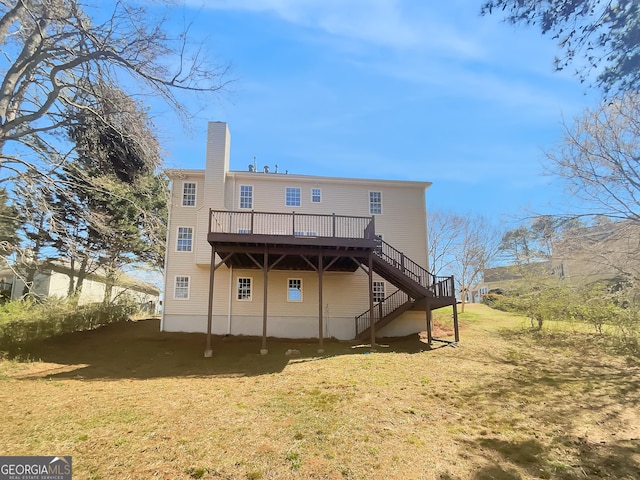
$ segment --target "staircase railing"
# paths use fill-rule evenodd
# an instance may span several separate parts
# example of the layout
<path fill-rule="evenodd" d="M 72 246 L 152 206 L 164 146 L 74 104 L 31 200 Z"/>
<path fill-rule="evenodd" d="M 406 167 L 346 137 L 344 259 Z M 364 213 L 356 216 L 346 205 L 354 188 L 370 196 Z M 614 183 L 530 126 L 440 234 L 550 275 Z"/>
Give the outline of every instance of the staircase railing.
<path fill-rule="evenodd" d="M 401 290 L 398 290 L 384 299 L 380 302 L 374 305 L 373 315 L 374 324 L 378 322 L 385 317 L 411 300 L 410 296 Z M 368 310 L 355 318 L 356 337 L 370 327 L 371 321 L 370 310 Z"/>
<path fill-rule="evenodd" d="M 454 276 L 436 276 L 384 241 L 376 236 L 376 247 L 373 252 L 385 262 L 398 270 L 407 277 L 426 289 L 425 296 L 431 295 L 436 298 L 449 297 L 455 297 Z M 376 324 L 397 309 L 412 299 L 403 289 L 402 285 L 396 285 L 400 289 L 374 306 L 373 313 L 373 322 Z M 371 326 L 371 313 L 369 309 L 355 318 L 356 337 Z"/>
<path fill-rule="evenodd" d="M 455 292 L 453 281 L 453 276 L 436 276 L 389 244 L 383 241 L 380 237 L 376 237 L 376 241 L 377 245 L 374 251 L 375 254 L 389 264 L 393 266 L 420 285 L 430 290 L 435 297 L 454 296 Z"/>
<path fill-rule="evenodd" d="M 430 288 L 433 293 L 433 297 L 455 297 L 455 291 L 454 276 L 433 276 L 433 282 Z"/>
<path fill-rule="evenodd" d="M 380 237 L 376 237 L 377 246 L 374 252 L 376 255 L 399 270 L 407 276 L 424 287 L 429 288 L 433 283 L 435 276 L 423 267 L 404 255 L 404 253 L 396 249 L 389 244 L 383 241 Z"/>

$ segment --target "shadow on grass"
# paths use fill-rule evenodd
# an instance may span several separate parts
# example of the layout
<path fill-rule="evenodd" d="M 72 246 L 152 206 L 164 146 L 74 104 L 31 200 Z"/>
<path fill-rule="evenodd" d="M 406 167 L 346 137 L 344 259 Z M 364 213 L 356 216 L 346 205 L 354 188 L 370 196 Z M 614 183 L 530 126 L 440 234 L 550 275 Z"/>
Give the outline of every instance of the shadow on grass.
<path fill-rule="evenodd" d="M 518 472 L 508 471 L 498 466 L 489 466 L 483 468 L 477 472 L 474 478 L 477 480 L 521 480 L 521 476 L 516 473 Z"/>
<path fill-rule="evenodd" d="M 17 351 L 9 353 L 8 358 L 18 361 L 33 360 L 60 365 L 47 371 L 22 378 L 43 378 L 105 379 L 204 376 L 251 376 L 281 372 L 289 362 L 316 361 L 335 356 L 369 354 L 370 346 L 332 340 L 324 340 L 324 353 L 318 354 L 318 340 L 289 340 L 268 338 L 267 345 L 269 354 L 260 356 L 261 337 L 232 337 L 214 336 L 212 340 L 213 358 L 203 358 L 206 336 L 199 333 L 172 333 L 159 331 L 159 320 L 154 319 L 107 325 L 91 331 L 77 332 L 26 344 Z M 377 348 L 377 352 L 399 352 L 412 354 L 432 350 L 424 343 L 415 336 L 398 339 L 387 339 Z M 285 355 L 288 349 L 298 350 L 301 354 L 294 357 Z M 434 348 L 441 346 L 435 343 Z"/>
<path fill-rule="evenodd" d="M 482 399 L 481 405 L 499 405 L 502 401 L 519 405 L 523 416 L 522 425 L 526 425 L 527 417 L 535 418 L 540 425 L 549 426 L 539 437 L 531 431 L 531 439 L 516 441 L 480 436 L 466 443 L 494 464 L 496 453 L 505 461 L 499 465 L 511 464 L 527 472 L 527 477 L 556 479 L 601 478 L 636 479 L 640 470 L 640 444 L 638 436 L 638 416 L 630 412 L 637 412 L 640 404 L 640 365 L 622 351 L 611 357 L 612 349 L 606 352 L 593 335 L 566 335 L 504 332 L 504 336 L 512 342 L 512 348 L 490 355 L 492 363 L 505 365 L 504 375 L 491 379 L 463 392 L 461 396 L 470 403 Z M 511 417 L 500 417 L 499 413 L 492 412 L 484 419 L 495 433 L 518 427 Z M 506 470 L 493 472 L 489 469 L 478 474 L 477 479 L 490 478 L 521 478 Z M 527 434 L 526 430 L 520 430 L 518 435 Z"/>
<path fill-rule="evenodd" d="M 587 353 L 596 348 L 600 351 L 612 355 L 619 356 L 624 355 L 631 364 L 640 365 L 640 351 L 637 338 L 624 339 L 615 335 L 599 334 L 581 331 L 573 331 L 566 329 L 562 331 L 551 331 L 531 328 L 532 329 L 503 329 L 499 335 L 508 340 L 536 342 L 552 348 L 569 348 L 576 352 Z"/>
<path fill-rule="evenodd" d="M 578 445 L 578 462 L 561 459 L 555 459 L 548 448 L 536 440 L 516 441 L 507 441 L 495 438 L 482 437 L 475 442 L 468 442 L 475 447 L 479 446 L 486 451 L 497 453 L 502 459 L 501 466 L 495 465 L 483 468 L 475 476 L 475 480 L 502 479 L 507 480 L 523 478 L 517 471 L 505 468 L 504 464 L 512 464 L 525 471 L 527 478 L 556 479 L 568 480 L 582 478 L 600 478 L 635 479 L 640 466 L 635 458 L 639 450 L 629 445 L 612 444 L 608 445 L 596 445 L 583 442 Z M 567 437 L 563 437 L 565 441 L 575 441 Z M 485 455 L 488 459 L 493 456 Z"/>

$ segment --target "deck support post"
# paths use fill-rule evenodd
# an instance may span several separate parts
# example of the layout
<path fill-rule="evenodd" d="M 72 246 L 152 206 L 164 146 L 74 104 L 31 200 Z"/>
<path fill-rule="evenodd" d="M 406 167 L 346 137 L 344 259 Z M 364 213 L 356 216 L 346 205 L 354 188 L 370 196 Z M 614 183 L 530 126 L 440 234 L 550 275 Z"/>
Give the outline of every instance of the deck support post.
<path fill-rule="evenodd" d="M 432 313 L 430 301 L 428 295 L 425 299 L 426 314 L 427 332 L 427 344 L 430 348 L 432 345 L 433 338 L 432 333 Z"/>
<path fill-rule="evenodd" d="M 323 326 L 324 319 L 323 318 L 323 273 L 324 269 L 323 262 L 323 254 L 321 249 L 318 258 L 318 297 L 319 301 L 318 305 L 319 313 L 319 342 L 318 353 L 323 355 L 324 351 L 324 346 L 323 341 L 324 337 Z"/>
<path fill-rule="evenodd" d="M 370 330 L 371 336 L 370 340 L 371 344 L 371 351 L 376 351 L 376 346 L 375 342 L 376 338 L 375 325 L 374 302 L 373 293 L 373 253 L 374 252 L 370 251 L 368 261 L 368 272 L 369 294 Z"/>
<path fill-rule="evenodd" d="M 215 262 L 215 256 L 216 254 L 214 245 L 212 245 L 211 251 L 210 272 L 209 289 L 208 308 L 207 327 L 206 344 L 206 348 L 204 354 L 205 357 L 212 357 L 213 354 L 211 342 L 212 330 L 213 308 L 214 286 L 214 280 L 216 267 Z"/>
<path fill-rule="evenodd" d="M 454 339 L 457 344 L 459 341 L 459 324 L 458 320 L 457 303 L 454 297 L 454 302 L 452 306 L 453 309 Z"/>
<path fill-rule="evenodd" d="M 266 355 L 268 352 L 266 340 L 267 340 L 267 318 L 268 296 L 268 251 L 265 247 L 263 258 L 263 316 L 263 324 L 262 341 L 260 353 L 262 355 Z"/>

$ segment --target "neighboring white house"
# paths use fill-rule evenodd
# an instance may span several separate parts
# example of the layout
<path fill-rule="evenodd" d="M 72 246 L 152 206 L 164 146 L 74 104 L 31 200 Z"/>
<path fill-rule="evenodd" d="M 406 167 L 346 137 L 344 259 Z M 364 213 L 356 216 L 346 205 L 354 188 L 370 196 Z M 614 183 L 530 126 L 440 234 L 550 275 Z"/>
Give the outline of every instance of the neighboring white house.
<path fill-rule="evenodd" d="M 435 277 L 427 271 L 427 220 L 424 193 L 431 183 L 416 181 L 373 180 L 302 175 L 257 169 L 252 165 L 245 171 L 229 171 L 230 136 L 226 123 L 213 122 L 209 124 L 205 170 L 169 170 L 171 183 L 162 330 L 239 335 L 262 335 L 265 353 L 267 336 L 291 338 L 319 338 L 321 348 L 323 338 L 351 339 L 380 336 L 402 336 L 426 329 L 431 308 L 455 304 L 452 277 Z M 369 314 L 374 305 L 374 325 L 370 325 Z"/>
<path fill-rule="evenodd" d="M 54 263 L 42 266 L 35 274 L 30 292 L 40 297 L 51 297 L 66 298 L 69 290 L 71 270 L 63 265 Z M 156 313 L 159 303 L 159 289 L 153 285 L 125 275 L 120 275 L 118 282 L 112 289 L 112 299 L 125 294 L 150 312 Z M 78 300 L 79 305 L 101 302 L 104 300 L 106 285 L 104 277 L 96 273 L 91 273 L 83 281 L 81 294 Z M 25 282 L 9 268 L 0 270 L 0 285 L 6 292 L 6 297 L 15 300 L 22 298 L 25 287 Z M 77 281 L 77 275 L 73 274 L 74 281 Z"/>

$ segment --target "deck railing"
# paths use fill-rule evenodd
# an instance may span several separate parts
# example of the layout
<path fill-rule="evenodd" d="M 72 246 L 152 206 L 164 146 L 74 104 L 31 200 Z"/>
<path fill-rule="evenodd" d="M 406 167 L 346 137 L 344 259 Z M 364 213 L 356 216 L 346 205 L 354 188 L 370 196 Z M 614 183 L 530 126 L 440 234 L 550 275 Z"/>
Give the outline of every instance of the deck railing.
<path fill-rule="evenodd" d="M 455 289 L 452 276 L 436 276 L 412 260 L 403 253 L 382 240 L 380 237 L 376 237 L 377 246 L 374 252 L 378 256 L 423 287 L 430 289 L 435 297 L 447 297 L 454 296 Z"/>
<path fill-rule="evenodd" d="M 365 217 L 338 215 L 334 214 L 326 215 L 307 214 L 294 212 L 286 213 L 244 211 L 210 210 L 209 232 L 214 233 L 269 235 L 324 237 L 335 238 L 360 239 L 374 239 L 375 233 L 375 222 L 374 217 Z"/>

